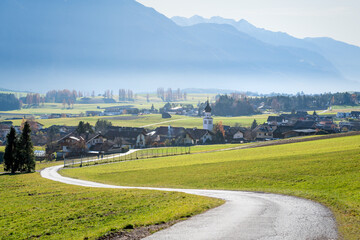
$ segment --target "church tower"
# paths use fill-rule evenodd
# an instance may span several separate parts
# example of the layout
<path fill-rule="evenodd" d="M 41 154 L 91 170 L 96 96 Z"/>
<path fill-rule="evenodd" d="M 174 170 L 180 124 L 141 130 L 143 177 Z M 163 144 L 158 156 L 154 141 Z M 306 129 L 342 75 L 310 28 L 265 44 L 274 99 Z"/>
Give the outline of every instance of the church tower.
<path fill-rule="evenodd" d="M 203 129 L 205 129 L 211 131 L 213 130 L 213 118 L 211 116 L 211 108 L 209 104 L 209 101 L 207 101 L 207 104 L 205 108 L 205 115 L 203 119 Z"/>

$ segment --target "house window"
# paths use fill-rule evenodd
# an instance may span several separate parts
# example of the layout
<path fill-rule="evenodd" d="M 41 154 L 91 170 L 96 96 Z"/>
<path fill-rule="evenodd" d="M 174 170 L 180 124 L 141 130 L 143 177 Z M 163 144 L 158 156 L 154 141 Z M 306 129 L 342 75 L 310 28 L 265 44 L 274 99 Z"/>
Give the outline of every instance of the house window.
<path fill-rule="evenodd" d="M 212 121 L 210 119 L 208 123 L 211 124 L 212 124 Z"/>
<path fill-rule="evenodd" d="M 207 122 L 208 121 L 204 120 L 204 124 L 207 124 Z"/>

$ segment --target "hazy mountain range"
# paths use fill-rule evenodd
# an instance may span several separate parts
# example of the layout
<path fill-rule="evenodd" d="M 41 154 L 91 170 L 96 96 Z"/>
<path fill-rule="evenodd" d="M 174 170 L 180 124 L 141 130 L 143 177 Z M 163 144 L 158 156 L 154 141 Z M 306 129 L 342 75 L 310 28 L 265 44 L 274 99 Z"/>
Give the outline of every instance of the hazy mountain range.
<path fill-rule="evenodd" d="M 190 18 L 178 17 L 173 17 L 172 20 L 180 26 L 191 26 L 204 23 L 211 24 L 224 24 L 231 25 L 239 31 L 248 34 L 248 35 L 261 41 L 275 46 L 297 48 L 301 50 L 308 50 L 320 54 L 332 63 L 345 77 L 356 80 L 360 80 L 360 47 L 352 45 L 329 38 L 324 37 L 322 38 L 310 38 L 300 39 L 283 32 L 275 32 L 260 28 L 258 28 L 243 19 L 237 21 L 220 17 L 214 17 L 207 19 L 200 16 L 194 16 Z"/>
<path fill-rule="evenodd" d="M 359 90 L 359 84 L 355 82 L 360 74 L 360 48 L 327 38 L 298 39 L 283 33 L 277 33 L 257 28 L 244 20 L 238 22 L 218 17 L 207 19 L 196 16 L 189 19 L 174 16 L 172 20 L 159 13 L 132 0 L 1 0 L 0 5 L 0 87 L 33 91 L 57 88 L 72 88 L 90 90 L 129 88 L 142 91 L 158 87 L 205 88 L 215 88 L 266 92 L 297 91 L 301 90 L 316 91 Z"/>

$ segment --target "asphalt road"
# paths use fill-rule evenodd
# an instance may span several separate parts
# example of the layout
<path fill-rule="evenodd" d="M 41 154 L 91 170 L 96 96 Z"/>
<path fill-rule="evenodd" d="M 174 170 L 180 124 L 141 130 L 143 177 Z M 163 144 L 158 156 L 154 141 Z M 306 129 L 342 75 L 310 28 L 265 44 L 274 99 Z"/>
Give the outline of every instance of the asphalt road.
<path fill-rule="evenodd" d="M 226 204 L 176 224 L 169 228 L 158 232 L 146 238 L 148 240 L 154 239 L 159 240 L 207 240 L 248 239 L 272 239 L 307 240 L 314 239 L 318 240 L 331 239 L 337 239 L 337 230 L 336 223 L 330 210 L 320 204 L 304 199 L 282 195 L 262 193 L 236 191 L 183 189 L 133 187 L 127 187 L 110 185 L 70 178 L 61 176 L 57 171 L 63 166 L 57 166 L 44 169 L 41 173 L 41 176 L 48 179 L 68 184 L 77 185 L 87 187 L 107 188 L 130 189 L 141 189 L 165 191 L 173 191 L 212 197 L 219 198 L 226 200 Z"/>

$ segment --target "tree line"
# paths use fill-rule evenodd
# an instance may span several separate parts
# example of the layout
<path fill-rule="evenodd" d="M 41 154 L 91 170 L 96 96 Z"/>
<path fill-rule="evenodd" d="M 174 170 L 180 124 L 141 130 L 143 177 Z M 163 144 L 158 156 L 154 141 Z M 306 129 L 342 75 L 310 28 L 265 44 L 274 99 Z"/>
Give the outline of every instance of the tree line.
<path fill-rule="evenodd" d="M 14 94 L 10 94 L 0 93 L 0 110 L 3 111 L 16 110 L 21 108 L 21 103 L 18 98 L 16 98 Z"/>
<path fill-rule="evenodd" d="M 134 101 L 135 97 L 134 98 L 134 94 L 132 90 L 119 89 L 119 95 L 118 97 L 119 101 Z"/>
<path fill-rule="evenodd" d="M 232 96 L 226 95 L 220 95 L 219 97 L 218 95 L 216 102 L 212 106 L 212 113 L 219 116 L 234 116 L 249 115 L 254 114 L 257 112 L 254 107 L 249 101 L 248 98 L 236 98 Z"/>
<path fill-rule="evenodd" d="M 31 140 L 31 132 L 30 125 L 26 122 L 24 126 L 23 130 L 20 136 L 17 136 L 14 128 L 12 126 L 7 138 L 7 144 L 5 149 L 4 158 L 4 170 L 13 174 L 17 172 L 17 171 L 22 172 L 31 172 L 35 171 L 35 158 L 32 141 Z"/>
<path fill-rule="evenodd" d="M 270 109 L 277 111 L 309 110 L 322 109 L 326 109 L 331 106 L 336 105 L 350 105 L 354 106 L 359 104 L 360 98 L 360 93 L 351 93 L 345 92 L 343 93 L 328 93 L 312 95 L 298 94 L 294 96 L 276 96 L 268 97 L 250 98 L 249 102 L 255 106 L 263 105 L 263 108 Z"/>
<path fill-rule="evenodd" d="M 220 95 L 216 96 L 216 102 L 211 106 L 213 114 L 220 116 L 238 116 L 255 114 L 259 112 L 259 109 L 271 109 L 274 111 L 288 111 L 288 112 L 301 110 L 306 111 L 320 109 L 326 109 L 331 106 L 336 105 L 349 105 L 354 106 L 359 104 L 360 100 L 360 93 L 351 93 L 346 92 L 342 93 L 329 93 L 310 95 L 301 94 L 293 95 L 262 96 L 260 97 L 247 97 L 246 95 L 242 94 Z M 204 109 L 205 104 L 199 104 L 199 112 Z"/>
<path fill-rule="evenodd" d="M 77 91 L 75 90 L 69 91 L 71 90 L 65 89 L 63 90 L 52 90 L 47 92 L 45 96 L 45 101 L 49 103 L 63 103 L 70 105 L 70 104 L 74 104 L 76 100 L 79 95 Z"/>
<path fill-rule="evenodd" d="M 167 102 L 171 102 L 181 100 L 187 100 L 187 94 L 186 92 L 182 92 L 179 87 L 178 89 L 173 91 L 171 88 L 168 88 L 165 92 L 164 88 L 158 88 L 157 91 L 157 97 L 162 99 L 162 101 Z"/>

